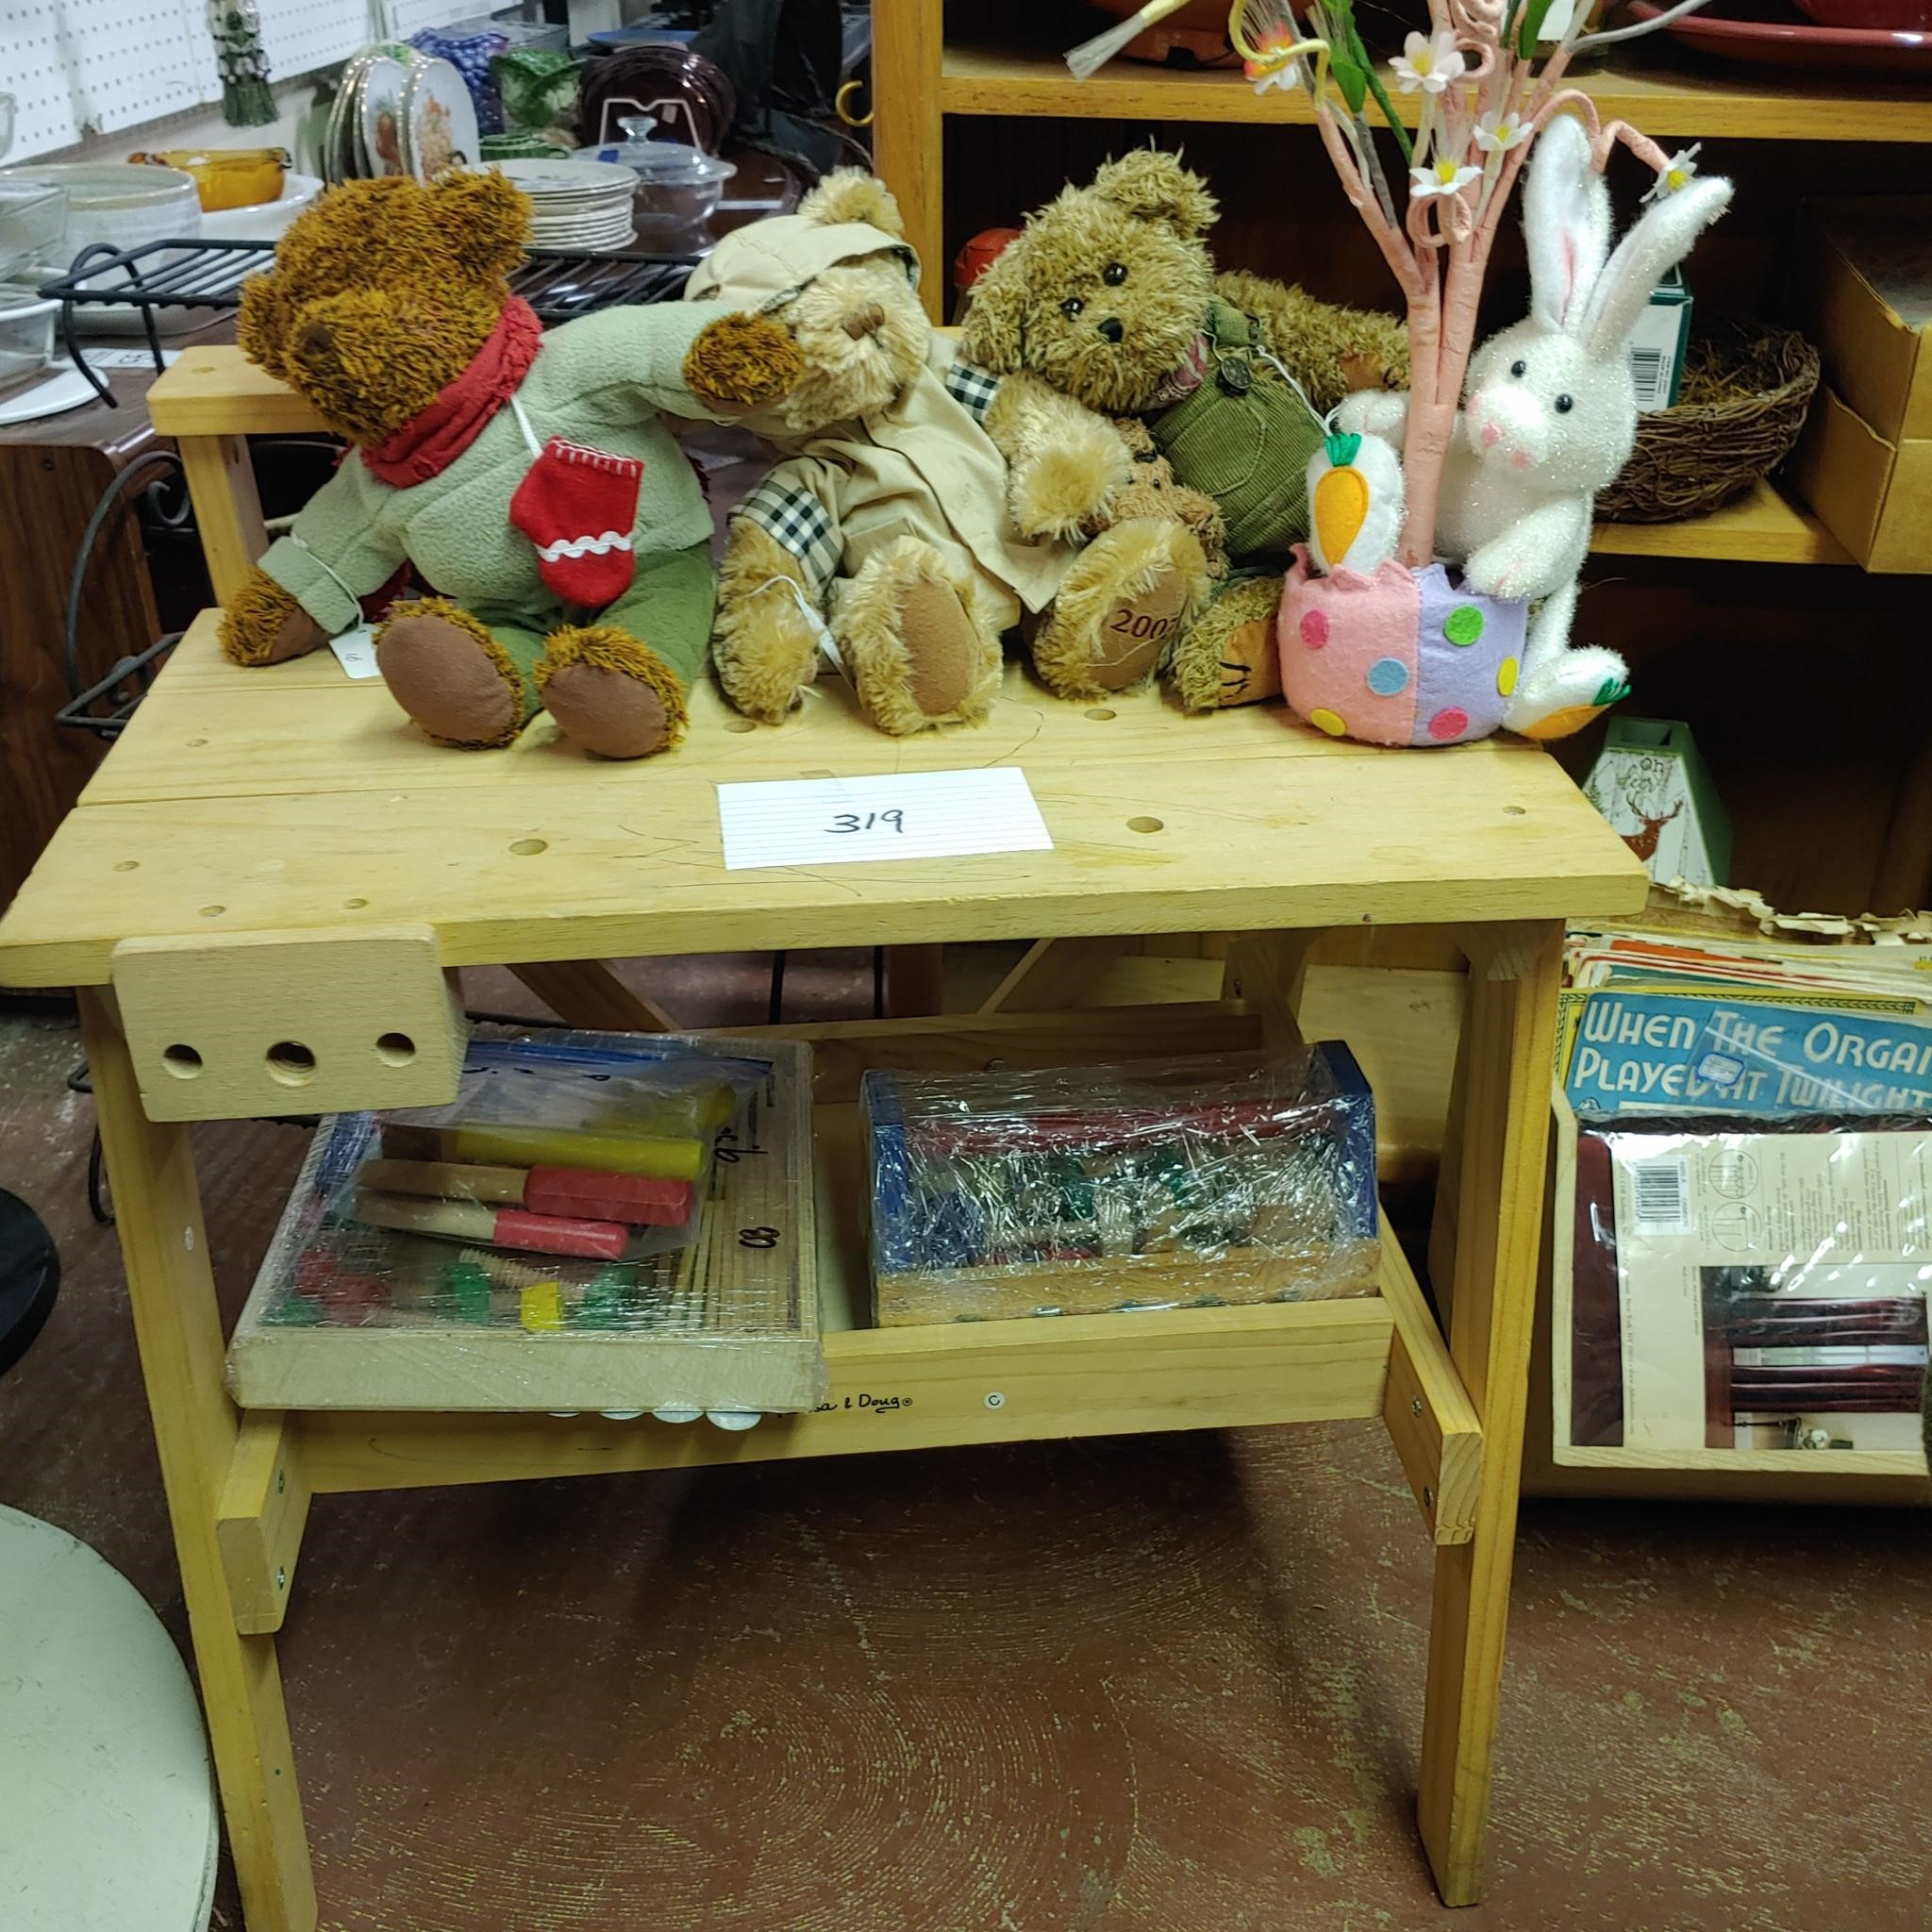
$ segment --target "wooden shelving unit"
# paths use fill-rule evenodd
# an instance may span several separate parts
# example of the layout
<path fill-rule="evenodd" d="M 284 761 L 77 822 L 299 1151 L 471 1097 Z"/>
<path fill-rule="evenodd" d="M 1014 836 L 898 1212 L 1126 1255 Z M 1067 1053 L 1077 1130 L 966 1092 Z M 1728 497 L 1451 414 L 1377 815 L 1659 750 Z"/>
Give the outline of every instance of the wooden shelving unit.
<path fill-rule="evenodd" d="M 1603 523 L 1595 526 L 1591 548 L 1598 554 L 1755 563 L 1852 565 L 1855 561 L 1812 512 L 1783 495 L 1774 484 L 1761 480 L 1747 493 L 1704 516 L 1665 524 Z"/>
<path fill-rule="evenodd" d="M 1117 61 L 1085 83 L 1073 80 L 1057 47 L 1017 48 L 945 42 L 939 0 L 906 0 L 879 12 L 875 31 L 880 102 L 875 133 L 876 162 L 901 200 L 911 238 L 926 261 L 942 261 L 942 129 L 947 117 L 1107 120 L 1160 124 L 1312 125 L 1306 95 L 1278 92 L 1259 96 L 1239 73 L 1189 73 Z M 1606 66 L 1577 75 L 1606 118 L 1628 117 L 1657 139 L 1932 143 L 1932 100 L 1922 88 L 1807 75 L 1801 90 L 1740 68 L 1729 73 L 1685 58 L 1672 48 L 1648 44 Z M 1591 545 L 1599 554 L 1761 564 L 1849 564 L 1853 560 L 1817 519 L 1768 482 L 1708 516 L 1665 525 L 1600 525 Z M 1396 95 L 1397 108 L 1413 123 L 1417 97 Z M 928 299 L 938 308 L 943 278 L 928 276 Z"/>
<path fill-rule="evenodd" d="M 1932 142 L 1932 107 L 1924 89 L 1814 75 L 1768 81 L 1743 67 L 1728 73 L 1687 62 L 1667 49 L 1647 47 L 1602 69 L 1585 66 L 1576 77 L 1607 119 L 1628 118 L 1656 139 Z M 1017 50 L 967 44 L 943 46 L 937 100 L 943 114 L 1291 125 L 1313 121 L 1305 93 L 1275 91 L 1260 97 L 1238 72 L 1191 74 L 1119 61 L 1082 84 L 1072 79 L 1057 49 Z M 1419 96 L 1396 95 L 1396 104 L 1413 125 Z"/>

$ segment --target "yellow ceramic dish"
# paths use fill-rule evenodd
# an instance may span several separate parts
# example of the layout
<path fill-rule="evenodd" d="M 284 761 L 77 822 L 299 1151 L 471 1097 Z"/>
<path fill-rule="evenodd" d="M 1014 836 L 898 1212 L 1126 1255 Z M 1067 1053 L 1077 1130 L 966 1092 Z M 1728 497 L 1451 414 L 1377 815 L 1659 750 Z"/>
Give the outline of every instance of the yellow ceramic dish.
<path fill-rule="evenodd" d="M 203 211 L 213 212 L 275 202 L 280 198 L 285 172 L 291 163 L 287 150 L 277 149 L 224 149 L 159 151 L 131 155 L 130 161 L 177 168 L 194 177 Z"/>

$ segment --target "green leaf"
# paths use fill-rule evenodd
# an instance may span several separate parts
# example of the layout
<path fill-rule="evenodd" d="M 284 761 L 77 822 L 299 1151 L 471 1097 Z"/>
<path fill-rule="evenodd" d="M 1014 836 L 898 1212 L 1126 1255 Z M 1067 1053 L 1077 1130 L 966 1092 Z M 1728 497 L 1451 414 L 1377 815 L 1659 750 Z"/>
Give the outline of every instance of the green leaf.
<path fill-rule="evenodd" d="M 1329 69 L 1352 115 L 1362 111 L 1367 95 L 1369 78 L 1367 70 L 1357 63 L 1341 45 L 1333 45 L 1330 52 Z"/>
<path fill-rule="evenodd" d="M 1517 30 L 1516 50 L 1519 58 L 1528 58 L 1534 55 L 1541 26 L 1551 8 L 1554 0 L 1523 0 Z"/>
<path fill-rule="evenodd" d="M 1359 434 L 1334 433 L 1324 439 L 1325 453 L 1332 468 L 1349 467 L 1353 464 L 1361 445 L 1362 439 Z"/>
<path fill-rule="evenodd" d="M 1353 0 L 1328 0 L 1324 9 L 1329 25 L 1329 69 L 1352 115 L 1360 115 L 1367 96 L 1368 66 L 1353 20 Z"/>
<path fill-rule="evenodd" d="M 1369 86 L 1402 154 L 1405 165 L 1413 165 L 1413 144 L 1408 132 L 1400 120 L 1373 64 L 1366 69 Z"/>

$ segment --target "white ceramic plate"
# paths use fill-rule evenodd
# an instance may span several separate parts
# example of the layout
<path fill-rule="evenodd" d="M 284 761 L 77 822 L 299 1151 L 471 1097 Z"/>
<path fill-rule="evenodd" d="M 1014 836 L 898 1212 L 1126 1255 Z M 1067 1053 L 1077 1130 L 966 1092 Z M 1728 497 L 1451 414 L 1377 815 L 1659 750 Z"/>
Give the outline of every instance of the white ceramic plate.
<path fill-rule="evenodd" d="M 284 176 L 282 192 L 278 200 L 202 214 L 203 238 L 275 242 L 320 192 L 324 185 L 321 177 L 291 173 Z"/>
<path fill-rule="evenodd" d="M 508 178 L 536 199 L 563 194 L 629 194 L 635 191 L 636 177 L 632 169 L 604 162 L 566 159 L 508 159 L 497 164 Z"/>
<path fill-rule="evenodd" d="M 402 148 L 406 170 L 426 184 L 452 166 L 473 165 L 478 160 L 479 132 L 474 101 L 458 69 L 450 61 L 427 58 L 410 71 L 403 93 L 401 107 Z"/>
<path fill-rule="evenodd" d="M 368 175 L 399 175 L 408 172 L 404 144 L 404 94 L 411 69 L 402 61 L 383 54 L 371 57 L 359 81 L 357 124 L 359 130 L 358 173 Z"/>

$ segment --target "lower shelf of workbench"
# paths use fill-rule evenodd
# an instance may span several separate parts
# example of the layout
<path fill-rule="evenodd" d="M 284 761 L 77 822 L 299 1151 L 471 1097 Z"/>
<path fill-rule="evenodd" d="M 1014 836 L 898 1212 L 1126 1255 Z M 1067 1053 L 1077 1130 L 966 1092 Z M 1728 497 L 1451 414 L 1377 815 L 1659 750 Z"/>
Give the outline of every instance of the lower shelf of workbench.
<path fill-rule="evenodd" d="M 1338 1301 L 1178 1309 L 882 1329 L 871 1325 L 864 1244 L 864 1181 L 857 1105 L 816 1108 L 818 1281 L 829 1391 L 825 1404 L 810 1414 L 769 1417 L 742 1436 L 708 1426 L 535 1415 L 307 1410 L 297 1420 L 307 1480 L 314 1491 L 388 1489 L 1031 1440 L 1382 1416 L 1388 1388 L 1396 1305 L 1422 1310 L 1422 1298 L 1398 1245 L 1384 1230 L 1383 1295 Z"/>

